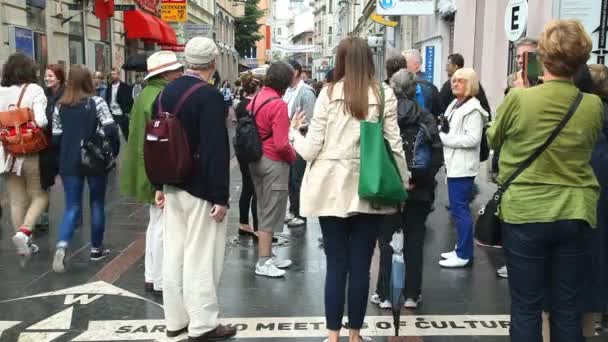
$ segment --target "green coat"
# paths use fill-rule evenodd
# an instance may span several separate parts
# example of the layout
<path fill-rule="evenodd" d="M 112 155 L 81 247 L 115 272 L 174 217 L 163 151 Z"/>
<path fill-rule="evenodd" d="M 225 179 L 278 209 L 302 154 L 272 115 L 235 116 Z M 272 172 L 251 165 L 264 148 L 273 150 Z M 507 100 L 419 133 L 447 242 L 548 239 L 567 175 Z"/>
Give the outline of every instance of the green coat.
<path fill-rule="evenodd" d="M 130 113 L 130 130 L 128 142 L 123 157 L 120 179 L 120 188 L 123 195 L 135 198 L 138 202 L 145 203 L 153 203 L 155 191 L 146 174 L 144 160 L 143 147 L 145 136 L 145 127 L 151 116 L 153 104 L 157 97 L 167 84 L 167 81 L 161 78 L 152 78 L 136 99 Z"/>

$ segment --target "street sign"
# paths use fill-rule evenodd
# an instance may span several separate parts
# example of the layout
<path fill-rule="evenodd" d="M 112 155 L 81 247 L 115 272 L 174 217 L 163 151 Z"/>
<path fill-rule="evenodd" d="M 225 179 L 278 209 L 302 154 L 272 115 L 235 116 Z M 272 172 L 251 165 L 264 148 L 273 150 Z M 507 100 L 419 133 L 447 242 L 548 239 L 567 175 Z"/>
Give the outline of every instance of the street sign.
<path fill-rule="evenodd" d="M 135 6 L 134 4 L 128 5 L 130 4 L 124 5 L 125 4 L 121 5 L 114 5 L 114 11 L 128 11 L 135 10 Z"/>
<path fill-rule="evenodd" d="M 213 38 L 213 29 L 212 25 L 208 24 L 185 23 L 183 26 L 185 40 L 189 40 L 195 37 L 201 36 L 202 37 Z"/>
<path fill-rule="evenodd" d="M 425 49 L 425 77 L 428 82 L 433 83 L 434 79 L 435 67 L 434 69 L 435 59 L 435 47 L 433 46 L 427 46 Z"/>
<path fill-rule="evenodd" d="M 377 0 L 376 8 L 376 12 L 378 15 L 391 16 L 406 16 L 429 15 L 435 15 L 435 0 Z"/>
<path fill-rule="evenodd" d="M 161 4 L 161 19 L 166 22 L 187 22 L 187 4 L 186 0 L 163 0 Z"/>
<path fill-rule="evenodd" d="M 508 40 L 514 42 L 521 38 L 526 31 L 528 19 L 528 5 L 527 0 L 510 0 L 506 8 L 505 13 L 504 27 L 506 36 L 507 36 Z"/>

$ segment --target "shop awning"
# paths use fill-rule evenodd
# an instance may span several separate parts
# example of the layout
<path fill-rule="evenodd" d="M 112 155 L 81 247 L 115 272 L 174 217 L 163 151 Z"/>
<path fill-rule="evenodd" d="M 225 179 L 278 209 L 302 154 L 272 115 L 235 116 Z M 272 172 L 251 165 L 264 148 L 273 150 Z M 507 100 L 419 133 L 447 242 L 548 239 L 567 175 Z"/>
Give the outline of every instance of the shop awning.
<path fill-rule="evenodd" d="M 159 23 L 159 24 L 161 32 L 163 38 L 162 39 L 162 40 L 158 42 L 163 45 L 170 45 L 174 46 L 177 45 L 177 39 L 176 34 L 173 28 L 168 24 L 160 19 L 156 17 L 153 18 Z"/>
<path fill-rule="evenodd" d="M 154 16 L 138 10 L 132 11 L 124 11 L 124 24 L 127 39 L 141 39 L 154 41 L 160 44 L 167 45 L 177 45 L 177 39 L 174 30 L 166 23 Z"/>

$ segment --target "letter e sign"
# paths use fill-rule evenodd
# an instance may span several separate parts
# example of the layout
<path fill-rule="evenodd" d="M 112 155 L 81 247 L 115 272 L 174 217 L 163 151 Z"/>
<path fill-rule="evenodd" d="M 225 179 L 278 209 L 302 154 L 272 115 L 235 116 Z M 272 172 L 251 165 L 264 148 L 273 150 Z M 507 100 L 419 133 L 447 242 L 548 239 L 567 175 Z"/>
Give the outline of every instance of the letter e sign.
<path fill-rule="evenodd" d="M 527 26 L 528 16 L 528 5 L 527 0 L 509 0 L 508 4 L 505 11 L 505 16 L 504 25 L 505 33 L 509 41 L 515 41 L 521 38 L 525 34 Z"/>

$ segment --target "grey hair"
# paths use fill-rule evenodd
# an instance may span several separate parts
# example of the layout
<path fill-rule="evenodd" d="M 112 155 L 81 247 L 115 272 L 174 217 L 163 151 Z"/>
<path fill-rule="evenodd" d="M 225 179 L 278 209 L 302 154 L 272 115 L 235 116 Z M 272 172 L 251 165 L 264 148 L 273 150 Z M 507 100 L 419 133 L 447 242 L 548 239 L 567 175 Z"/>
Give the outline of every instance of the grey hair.
<path fill-rule="evenodd" d="M 538 45 L 538 40 L 533 38 L 527 37 L 523 37 L 515 42 L 514 44 L 516 48 L 519 48 L 521 46 L 532 46 L 537 47 Z"/>
<path fill-rule="evenodd" d="M 187 68 L 191 70 L 197 70 L 199 71 L 204 70 L 208 70 L 214 67 L 215 67 L 215 60 L 213 60 L 210 62 L 205 64 L 201 64 L 187 63 Z"/>
<path fill-rule="evenodd" d="M 415 74 L 409 71 L 402 69 L 393 75 L 390 81 L 390 85 L 393 90 L 397 96 L 403 98 L 414 99 L 416 92 L 417 78 Z"/>
<path fill-rule="evenodd" d="M 411 49 L 403 51 L 403 56 L 407 59 L 408 57 L 412 57 L 416 58 L 419 64 L 422 64 L 422 56 L 419 50 L 415 49 Z"/>

